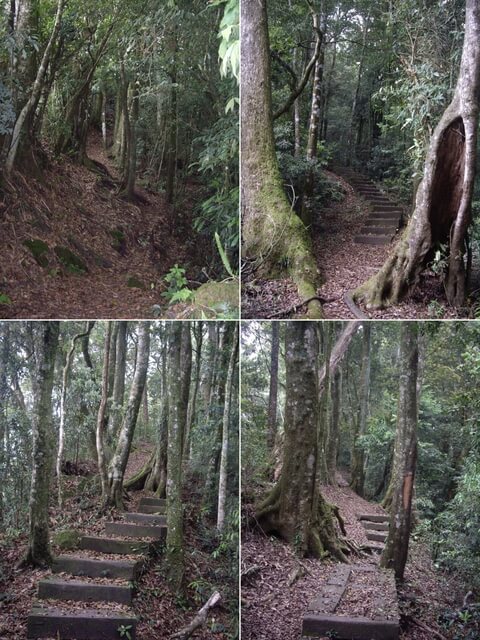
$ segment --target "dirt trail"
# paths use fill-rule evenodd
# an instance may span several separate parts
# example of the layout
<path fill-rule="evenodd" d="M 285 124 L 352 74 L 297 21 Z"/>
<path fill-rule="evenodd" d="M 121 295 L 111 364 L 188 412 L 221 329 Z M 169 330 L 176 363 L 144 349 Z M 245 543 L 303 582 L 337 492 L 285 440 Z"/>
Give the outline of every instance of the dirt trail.
<path fill-rule="evenodd" d="M 139 318 L 152 316 L 151 305 L 166 303 L 161 294 L 166 288 L 164 277 L 175 263 L 186 267 L 192 289 L 199 285 L 198 276 L 210 252 L 200 237 L 194 235 L 191 229 L 193 210 L 199 197 L 200 186 L 190 183 L 176 210 L 165 202 L 163 194 L 149 192 L 140 187 L 136 190 L 141 197 L 137 203 L 128 203 L 118 196 L 117 173 L 110 160 L 105 156 L 98 136 L 92 134 L 88 148 L 89 157 L 107 167 L 113 180 L 70 162 L 64 157 L 57 160 L 50 154 L 48 167 L 39 178 L 27 178 L 18 173 L 0 203 L 0 233 L 3 243 L 0 259 L 0 293 L 9 297 L 11 304 L 0 304 L 0 318 Z M 80 257 L 88 271 L 66 268 L 55 252 L 58 246 L 67 248 Z M 34 240 L 47 244 L 46 264 L 42 267 L 23 243 Z"/>
<path fill-rule="evenodd" d="M 243 640 L 300 640 L 303 618 L 312 602 L 320 596 L 327 583 L 335 584 L 338 576 L 338 568 L 342 566 L 329 560 L 298 559 L 292 547 L 273 537 L 268 537 L 257 530 L 248 530 L 242 534 L 242 574 L 246 576 L 242 582 L 242 604 L 243 608 L 242 635 Z M 453 607 L 461 603 L 462 596 L 461 589 L 452 576 L 445 576 L 435 569 L 425 546 L 412 540 L 404 585 L 399 592 L 401 614 L 410 613 L 413 601 L 415 608 L 415 616 L 429 627 L 438 630 L 437 615 L 447 607 Z M 360 546 L 368 545 L 367 530 L 357 516 L 365 513 L 383 515 L 384 511 L 380 506 L 363 499 L 353 492 L 341 476 L 338 476 L 339 487 L 322 487 L 322 493 L 329 503 L 338 505 L 340 513 L 344 521 L 348 539 Z M 380 595 L 375 585 L 364 584 L 364 595 L 360 598 L 349 597 L 343 607 L 347 606 L 350 613 L 361 614 L 370 601 L 375 602 Z M 400 640 L 431 640 L 431 634 L 402 621 Z M 355 571 L 355 566 L 376 565 L 379 557 L 376 552 L 352 558 L 352 564 L 346 566 Z M 300 577 L 290 584 L 291 577 L 301 568 Z M 347 610 L 340 608 L 343 616 Z"/>
<path fill-rule="evenodd" d="M 356 243 L 355 238 L 359 236 L 372 213 L 372 209 L 367 200 L 356 191 L 353 186 L 338 174 L 326 172 L 330 179 L 340 182 L 346 194 L 345 198 L 322 211 L 314 227 L 314 250 L 325 283 L 319 290 L 321 297 L 327 300 L 323 305 L 326 318 L 355 318 L 344 299 L 346 293 L 355 289 L 378 271 L 388 256 L 394 245 L 394 237 L 389 245 L 375 246 Z M 427 318 L 457 318 L 456 311 L 448 307 L 441 282 L 436 278 L 425 274 L 420 285 L 411 298 L 396 306 L 388 309 L 371 311 L 361 310 L 371 319 Z"/>

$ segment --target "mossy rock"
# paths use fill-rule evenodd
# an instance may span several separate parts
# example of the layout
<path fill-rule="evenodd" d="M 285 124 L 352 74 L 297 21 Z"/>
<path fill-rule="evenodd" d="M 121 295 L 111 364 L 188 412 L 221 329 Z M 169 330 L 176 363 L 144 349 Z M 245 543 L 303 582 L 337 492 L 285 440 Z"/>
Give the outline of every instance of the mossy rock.
<path fill-rule="evenodd" d="M 219 317 L 237 318 L 239 314 L 239 283 L 238 279 L 235 279 L 222 282 L 210 281 L 200 286 L 194 293 L 194 298 L 193 302 L 194 308 L 193 312 L 195 317 L 199 315 L 197 310 L 201 310 L 208 317 Z"/>
<path fill-rule="evenodd" d="M 54 545 L 58 546 L 61 550 L 73 550 L 77 549 L 80 542 L 81 536 L 80 532 L 76 530 L 66 530 L 58 532 L 54 535 L 53 540 Z"/>
<path fill-rule="evenodd" d="M 111 244 L 112 248 L 117 251 L 120 255 L 124 256 L 126 252 L 126 247 L 127 243 L 125 234 L 122 229 L 117 227 L 117 228 L 110 230 L 110 234 L 114 240 Z"/>
<path fill-rule="evenodd" d="M 31 253 L 35 260 L 41 267 L 45 268 L 49 266 L 49 261 L 47 255 L 49 251 L 49 246 L 43 241 L 39 239 L 32 239 L 26 240 L 23 244 Z"/>
<path fill-rule="evenodd" d="M 131 288 L 145 289 L 145 286 L 141 280 L 135 276 L 128 276 L 127 282 L 127 286 Z"/>
<path fill-rule="evenodd" d="M 76 254 L 72 251 L 66 247 L 62 246 L 56 246 L 54 250 L 60 262 L 64 265 L 67 270 L 71 273 L 79 274 L 88 272 L 87 266 L 83 260 Z"/>

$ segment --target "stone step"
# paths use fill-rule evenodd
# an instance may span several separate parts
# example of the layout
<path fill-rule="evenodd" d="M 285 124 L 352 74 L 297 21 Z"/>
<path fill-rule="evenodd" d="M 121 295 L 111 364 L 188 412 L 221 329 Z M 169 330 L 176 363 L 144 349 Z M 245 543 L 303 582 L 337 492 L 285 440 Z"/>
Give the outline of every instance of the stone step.
<path fill-rule="evenodd" d="M 59 573 L 63 572 L 77 576 L 122 578 L 133 581 L 140 572 L 141 562 L 124 561 L 93 559 L 76 556 L 70 556 L 62 555 L 55 558 L 52 567 L 53 573 Z"/>
<path fill-rule="evenodd" d="M 385 522 L 374 522 L 368 521 L 364 520 L 366 521 L 362 521 L 362 525 L 363 525 L 365 529 L 373 530 L 378 531 L 387 531 L 388 533 L 389 528 L 389 524 Z"/>
<path fill-rule="evenodd" d="M 97 584 L 79 581 L 67 581 L 54 578 L 50 578 L 39 581 L 38 598 L 45 599 L 70 600 L 88 602 L 97 601 L 114 602 L 127 605 L 131 605 L 133 596 L 133 590 L 131 586 L 101 584 Z"/>
<path fill-rule="evenodd" d="M 390 516 L 389 518 L 389 514 L 358 514 L 357 518 L 361 521 L 365 520 L 373 522 L 389 522 Z"/>
<path fill-rule="evenodd" d="M 159 540 L 163 540 L 166 536 L 167 526 L 162 526 L 116 522 L 108 522 L 105 526 L 106 533 L 111 535 L 142 538 L 143 537 L 150 537 Z"/>
<path fill-rule="evenodd" d="M 370 245 L 385 245 L 390 244 L 391 240 L 391 236 L 385 236 L 363 235 L 355 236 L 354 240 L 356 243 Z"/>
<path fill-rule="evenodd" d="M 146 505 L 142 505 L 140 504 L 138 508 L 138 512 L 142 513 L 151 514 L 162 514 L 166 513 L 166 507 L 164 506 Z"/>
<path fill-rule="evenodd" d="M 379 532 L 368 530 L 366 530 L 366 535 L 368 540 L 370 540 L 378 542 L 385 542 L 387 538 L 387 532 Z"/>
<path fill-rule="evenodd" d="M 126 522 L 140 523 L 144 523 L 156 525 L 166 525 L 166 516 L 164 515 L 147 514 L 143 513 L 136 513 L 132 512 L 130 513 L 125 513 L 123 520 Z"/>
<path fill-rule="evenodd" d="M 147 505 L 162 506 L 166 506 L 166 499 L 157 498 L 153 497 L 143 497 L 140 501 L 139 505 Z"/>
<path fill-rule="evenodd" d="M 115 538 L 84 536 L 80 539 L 79 547 L 80 549 L 96 551 L 101 553 L 118 554 L 130 555 L 135 554 L 148 554 L 150 549 L 150 544 L 147 542 L 137 541 L 119 540 Z"/>
<path fill-rule="evenodd" d="M 394 235 L 396 231 L 396 227 L 394 226 L 387 227 L 381 226 L 366 226 L 360 230 L 360 234 L 364 234 L 366 235 L 370 234 L 379 235 L 383 235 L 387 236 L 390 235 Z"/>
<path fill-rule="evenodd" d="M 131 640 L 135 640 L 137 619 L 133 616 L 116 611 L 96 610 L 91 609 L 79 611 L 67 611 L 57 608 L 33 607 L 27 621 L 27 638 L 31 639 L 44 638 L 58 638 L 62 640 L 90 640 L 94 638 L 100 640 L 117 640 L 121 637 L 119 629 L 123 628 L 128 631 Z"/>
<path fill-rule="evenodd" d="M 307 613 L 303 619 L 303 625 L 302 634 L 305 636 L 325 636 L 335 631 L 335 638 L 342 640 L 398 640 L 399 636 L 399 625 L 397 621 L 381 620 L 371 620 L 367 618 L 359 617 L 352 618 L 345 616 L 339 616 L 323 614 Z"/>

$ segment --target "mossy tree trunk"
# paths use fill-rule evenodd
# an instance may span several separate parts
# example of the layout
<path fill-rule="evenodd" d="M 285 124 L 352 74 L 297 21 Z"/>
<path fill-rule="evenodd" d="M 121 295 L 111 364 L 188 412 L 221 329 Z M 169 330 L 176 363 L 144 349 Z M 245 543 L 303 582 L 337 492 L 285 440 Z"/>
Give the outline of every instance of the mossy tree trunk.
<path fill-rule="evenodd" d="M 0 527 L 3 523 L 4 517 L 4 494 L 5 460 L 6 456 L 5 445 L 5 430 L 7 422 L 7 403 L 10 392 L 7 375 L 7 370 L 9 366 L 10 338 L 10 324 L 3 321 L 0 325 Z"/>
<path fill-rule="evenodd" d="M 365 464 L 363 446 L 359 440 L 366 432 L 369 406 L 370 384 L 371 360 L 371 326 L 367 321 L 363 326 L 363 339 L 361 359 L 361 365 L 359 387 L 359 403 L 358 420 L 354 422 L 351 470 L 351 479 L 350 486 L 360 496 L 364 497 L 365 469 Z"/>
<path fill-rule="evenodd" d="M 243 226 L 243 251 L 245 258 L 251 261 L 257 273 L 266 277 L 291 277 L 295 283 L 300 297 L 306 299 L 316 295 L 316 290 L 319 283 L 319 274 L 312 251 L 309 235 L 303 223 L 292 209 L 285 194 L 276 156 L 273 131 L 271 86 L 270 79 L 270 56 L 266 0 L 244 0 L 241 5 L 241 46 L 242 50 L 241 73 L 242 94 L 241 117 L 241 148 L 242 160 L 241 203 Z M 309 304 L 308 312 L 311 317 L 322 317 L 323 313 L 319 301 L 315 300 Z"/>
<path fill-rule="evenodd" d="M 59 336 L 59 322 L 54 322 L 29 323 L 29 329 L 33 350 L 32 390 L 33 394 L 32 425 L 33 445 L 32 457 L 33 461 L 29 508 L 29 539 L 27 552 L 23 564 L 43 567 L 50 564 L 52 560 L 49 541 L 49 518 L 48 509 L 53 466 L 53 457 L 55 439 L 52 412 L 52 396 L 55 362 Z"/>
<path fill-rule="evenodd" d="M 318 429 L 319 399 L 319 382 L 317 361 L 319 353 L 318 332 L 313 322 L 289 322 L 286 326 L 286 394 L 283 466 L 280 478 L 273 490 L 257 509 L 256 518 L 264 532 L 277 535 L 294 545 L 299 554 L 322 557 L 328 554 L 344 562 L 346 558 L 335 528 L 333 508 L 327 504 L 319 489 L 318 474 L 319 470 Z"/>
<path fill-rule="evenodd" d="M 448 269 L 445 284 L 446 295 L 450 304 L 460 307 L 464 305 L 466 288 L 466 233 L 471 220 L 471 203 L 474 187 L 479 106 L 480 76 L 480 6 L 477 0 L 466 0 L 465 36 L 459 75 L 452 100 L 442 116 L 432 136 L 426 158 L 422 180 L 417 191 L 414 212 L 397 245 L 379 272 L 357 289 L 353 298 L 364 302 L 368 308 L 380 308 L 397 303 L 411 293 L 418 283 L 422 271 L 441 243 L 449 246 Z"/>
<path fill-rule="evenodd" d="M 107 497 L 104 503 L 105 506 L 114 506 L 123 509 L 123 481 L 139 411 L 147 375 L 150 345 L 150 322 L 139 322 L 139 337 L 136 364 L 128 400 L 118 438 L 117 446 L 108 470 L 109 489 Z"/>
<path fill-rule="evenodd" d="M 182 357 L 190 348 L 190 323 L 176 323 L 172 322 L 169 326 L 168 381 L 169 401 L 168 434 L 167 487 L 167 537 L 166 541 L 167 557 L 167 577 L 172 588 L 179 592 L 183 589 L 184 571 L 183 509 L 182 498 L 182 476 L 183 442 L 186 419 L 188 396 L 188 385 L 190 381 L 190 369 L 183 366 Z"/>
<path fill-rule="evenodd" d="M 392 474 L 392 501 L 390 513 L 390 527 L 385 547 L 381 557 L 381 567 L 394 569 L 397 580 L 403 580 L 404 570 L 407 561 L 411 522 L 411 513 L 417 454 L 417 419 L 418 415 L 417 404 L 418 342 L 418 324 L 414 322 L 403 322 L 401 330 L 401 344 L 399 394 L 396 441 L 394 464 Z M 397 447 L 397 443 L 401 443 L 401 447 Z"/>

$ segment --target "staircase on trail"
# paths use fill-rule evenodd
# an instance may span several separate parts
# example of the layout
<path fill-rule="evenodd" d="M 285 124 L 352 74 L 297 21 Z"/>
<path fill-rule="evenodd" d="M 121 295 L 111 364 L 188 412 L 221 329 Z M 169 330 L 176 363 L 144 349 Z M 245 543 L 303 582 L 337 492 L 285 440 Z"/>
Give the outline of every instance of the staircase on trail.
<path fill-rule="evenodd" d="M 340 173 L 352 186 L 356 191 L 368 201 L 371 206 L 370 213 L 358 235 L 355 236 L 354 240 L 357 244 L 376 245 L 387 245 L 392 242 L 403 222 L 403 210 L 394 203 L 368 178 L 352 170 L 344 169 Z"/>
<path fill-rule="evenodd" d="M 399 640 L 399 617 L 396 587 L 393 571 L 379 568 L 376 564 L 359 563 L 351 565 L 340 565 L 334 571 L 316 599 L 312 601 L 303 617 L 302 639 L 325 637 L 334 637 L 340 640 Z"/>
<path fill-rule="evenodd" d="M 389 518 L 388 514 L 359 514 L 358 519 L 364 527 L 367 538 L 369 542 L 368 546 L 372 551 L 381 553 L 384 548 L 388 533 L 389 525 Z"/>
<path fill-rule="evenodd" d="M 136 639 L 137 618 L 131 608 L 135 589 L 135 582 L 139 577 L 149 554 L 157 550 L 166 537 L 165 499 L 143 497 L 140 502 L 137 513 L 125 513 L 122 520 L 106 523 L 104 536 L 82 536 L 77 548 L 87 555 L 64 554 L 56 557 L 52 566 L 52 576 L 39 581 L 38 600 L 33 606 L 27 622 L 27 639 L 54 638 L 61 640 L 116 640 L 123 638 Z M 94 603 L 112 603 L 112 607 L 95 608 Z M 92 605 L 75 609 L 71 601 Z M 102 558 L 101 554 L 118 555 L 120 559 Z M 136 557 L 136 559 L 121 559 L 122 555 Z M 62 606 L 62 602 L 70 601 L 68 606 Z M 87 552 L 94 552 L 95 556 L 89 557 Z M 54 574 L 68 574 L 57 578 Z"/>

